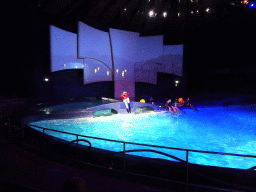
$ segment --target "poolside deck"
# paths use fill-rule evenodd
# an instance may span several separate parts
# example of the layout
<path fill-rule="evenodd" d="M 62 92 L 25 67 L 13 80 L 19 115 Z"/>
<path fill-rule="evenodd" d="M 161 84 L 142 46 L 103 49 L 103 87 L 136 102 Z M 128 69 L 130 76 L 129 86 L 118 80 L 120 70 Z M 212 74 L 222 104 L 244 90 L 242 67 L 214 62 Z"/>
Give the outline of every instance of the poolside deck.
<path fill-rule="evenodd" d="M 118 113 L 119 114 L 125 114 L 127 113 L 125 105 L 123 102 L 113 102 L 115 103 L 110 103 L 87 108 L 83 109 L 75 109 L 59 111 L 55 112 L 50 111 L 38 111 L 31 114 L 23 118 L 23 122 L 27 123 L 44 120 L 47 119 L 59 119 L 80 118 L 86 118 L 84 117 L 93 118 L 95 113 L 95 112 L 106 109 L 112 109 Z M 134 113 L 139 108 L 148 107 L 152 109 L 154 111 L 158 111 L 160 110 L 158 106 L 147 103 L 133 102 L 130 103 L 131 108 L 131 112 Z"/>
<path fill-rule="evenodd" d="M 111 103 L 98 106 L 92 107 L 89 108 L 85 110 L 88 114 L 87 115 L 91 117 L 93 117 L 93 115 L 96 111 L 106 109 L 112 109 L 116 111 L 116 112 L 120 114 L 127 113 L 125 105 L 123 102 L 119 102 L 115 103 Z M 132 102 L 130 102 L 131 111 L 133 114 L 136 110 L 136 109 L 144 107 L 149 107 L 153 109 L 154 111 L 158 111 L 159 110 L 158 106 L 150 104 L 150 103 Z"/>

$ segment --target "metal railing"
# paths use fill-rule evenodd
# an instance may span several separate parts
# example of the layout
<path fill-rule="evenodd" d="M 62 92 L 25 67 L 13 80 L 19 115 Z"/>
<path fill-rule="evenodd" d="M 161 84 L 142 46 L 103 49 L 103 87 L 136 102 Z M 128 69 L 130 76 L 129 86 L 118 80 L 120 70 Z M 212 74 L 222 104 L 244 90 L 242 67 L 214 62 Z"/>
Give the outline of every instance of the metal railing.
<path fill-rule="evenodd" d="M 123 154 L 123 172 L 126 172 L 126 155 L 127 153 L 136 152 L 152 152 L 167 156 L 168 157 L 172 158 L 179 161 L 180 162 L 185 163 L 186 167 L 186 182 L 182 184 L 185 184 L 187 187 L 194 184 L 189 183 L 189 165 L 193 165 L 189 162 L 189 154 L 192 153 L 199 153 L 212 154 L 223 155 L 241 157 L 256 158 L 256 156 L 254 155 L 247 155 L 228 153 L 216 152 L 204 151 L 198 150 L 184 149 L 179 148 L 162 146 L 147 144 L 143 144 L 131 142 L 121 141 L 109 139 L 95 137 L 76 134 L 63 131 L 55 130 L 47 128 L 41 127 L 35 125 L 27 124 L 28 126 L 38 128 L 42 130 L 43 134 L 44 137 L 45 135 L 45 131 L 48 131 L 62 133 L 64 134 L 76 136 L 76 140 L 69 142 L 72 143 L 76 142 L 77 144 L 77 155 L 78 153 L 78 147 L 79 141 L 81 141 L 89 143 L 89 150 L 91 147 L 91 143 L 88 141 L 83 139 L 79 139 L 79 137 L 83 137 L 84 138 L 100 140 L 113 142 L 117 143 L 121 143 L 123 147 L 123 150 L 118 152 L 112 152 L 116 154 L 120 153 Z M 126 150 L 127 145 L 135 145 L 147 147 L 151 147 L 161 149 L 169 149 L 173 150 L 184 151 L 186 154 L 186 160 L 183 160 L 179 158 L 169 154 L 160 151 L 145 149 Z M 256 168 L 254 167 L 253 167 L 247 170 L 252 170 Z"/>
<path fill-rule="evenodd" d="M 41 129 L 44 137 L 45 137 L 45 133 L 46 131 L 62 133 L 64 134 L 76 136 L 76 140 L 69 142 L 72 143 L 76 142 L 77 152 L 78 155 L 78 149 L 79 141 L 87 142 L 89 145 L 88 151 L 91 147 L 91 143 L 88 141 L 83 139 L 79 139 L 79 137 L 87 138 L 92 139 L 107 141 L 118 143 L 121 143 L 123 147 L 123 150 L 118 152 L 112 152 L 116 154 L 120 153 L 123 154 L 123 170 L 120 171 L 126 172 L 126 153 L 137 152 L 152 152 L 167 156 L 168 157 L 172 158 L 179 161 L 180 162 L 185 163 L 186 167 L 186 182 L 178 182 L 186 185 L 186 189 L 188 189 L 188 186 L 199 186 L 192 183 L 189 183 L 189 165 L 194 165 L 190 163 L 189 162 L 189 154 L 192 153 L 199 153 L 212 154 L 223 155 L 240 157 L 255 158 L 256 158 L 256 156 L 254 155 L 246 155 L 229 153 L 215 152 L 196 150 L 186 149 L 171 147 L 162 146 L 147 144 L 142 144 L 138 143 L 121 141 L 109 139 L 95 137 L 82 135 L 63 131 L 55 130 L 38 126 L 30 124 L 25 124 L 31 127 L 33 127 Z M 179 158 L 169 154 L 159 151 L 154 150 L 144 149 L 126 150 L 126 145 L 129 145 L 135 145 L 147 147 L 151 147 L 161 149 L 169 149 L 173 150 L 184 151 L 186 154 L 186 160 L 183 160 Z M 227 183 L 223 182 L 234 187 L 236 187 L 243 188 L 244 186 Z M 22 131 L 24 137 L 24 123 L 22 126 Z M 246 170 L 252 170 L 256 169 L 256 166 L 253 167 Z M 256 188 L 252 187 L 249 187 L 249 189 L 252 189 L 256 191 Z M 234 191 L 232 190 L 225 190 L 224 188 L 225 191 Z M 175 182 L 177 181 L 170 180 L 169 181 Z M 212 188 L 210 187 L 205 187 L 208 188 Z M 147 175 L 143 175 L 141 176 L 145 176 Z M 159 178 L 157 179 L 161 179 L 163 178 Z M 202 186 L 200 187 L 204 187 L 206 186 Z M 219 190 L 221 191 L 224 189 Z"/>

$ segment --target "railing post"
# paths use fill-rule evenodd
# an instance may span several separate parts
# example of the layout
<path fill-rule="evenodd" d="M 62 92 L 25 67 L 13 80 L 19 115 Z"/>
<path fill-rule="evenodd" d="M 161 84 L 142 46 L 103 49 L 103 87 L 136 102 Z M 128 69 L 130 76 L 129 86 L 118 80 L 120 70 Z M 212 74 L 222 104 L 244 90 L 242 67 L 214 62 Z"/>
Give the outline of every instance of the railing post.
<path fill-rule="evenodd" d="M 76 154 L 78 158 L 78 135 L 76 135 L 77 143 L 76 148 L 77 154 Z"/>
<path fill-rule="evenodd" d="M 123 144 L 123 172 L 125 172 L 126 165 L 125 164 L 125 141 Z"/>
<path fill-rule="evenodd" d="M 43 129 L 43 145 L 44 147 L 46 142 L 45 137 L 45 129 Z"/>
<path fill-rule="evenodd" d="M 186 150 L 186 191 L 188 191 L 188 150 Z"/>
<path fill-rule="evenodd" d="M 45 135 L 45 129 L 43 127 L 43 144 L 41 146 L 41 150 L 43 151 L 47 148 L 44 146 L 46 146 L 45 142 L 46 144 Z"/>

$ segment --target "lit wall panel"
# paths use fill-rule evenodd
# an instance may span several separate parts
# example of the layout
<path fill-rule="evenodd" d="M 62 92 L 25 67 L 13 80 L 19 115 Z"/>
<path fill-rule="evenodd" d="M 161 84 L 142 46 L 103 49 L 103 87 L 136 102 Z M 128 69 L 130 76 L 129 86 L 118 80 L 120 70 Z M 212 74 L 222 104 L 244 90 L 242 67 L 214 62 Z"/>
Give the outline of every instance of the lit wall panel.
<path fill-rule="evenodd" d="M 156 84 L 157 72 L 162 72 L 163 66 L 162 58 L 163 52 L 163 36 L 154 36 L 150 37 L 140 37 L 138 40 L 138 52 L 137 61 L 135 66 L 136 82 L 144 82 L 149 83 Z"/>
<path fill-rule="evenodd" d="M 61 29 L 54 26 L 50 26 L 50 38 L 51 68 L 51 72 L 67 69 L 83 68 L 83 62 L 82 60 L 77 58 L 77 34 L 72 33 Z"/>
<path fill-rule="evenodd" d="M 97 29 L 91 27 L 79 21 L 78 26 L 78 57 L 83 58 L 84 64 L 84 83 L 89 83 L 103 81 L 112 81 L 111 75 L 112 67 L 111 54 L 109 34 L 108 32 L 104 32 Z"/>
<path fill-rule="evenodd" d="M 114 29 L 110 29 L 110 33 L 112 44 L 115 69 L 115 98 L 120 98 L 121 92 L 125 91 L 129 92 L 131 98 L 135 97 L 135 83 L 134 64 L 136 63 L 137 59 L 137 54 L 138 56 L 137 49 L 138 45 L 139 33 L 137 33 L 125 31 Z"/>

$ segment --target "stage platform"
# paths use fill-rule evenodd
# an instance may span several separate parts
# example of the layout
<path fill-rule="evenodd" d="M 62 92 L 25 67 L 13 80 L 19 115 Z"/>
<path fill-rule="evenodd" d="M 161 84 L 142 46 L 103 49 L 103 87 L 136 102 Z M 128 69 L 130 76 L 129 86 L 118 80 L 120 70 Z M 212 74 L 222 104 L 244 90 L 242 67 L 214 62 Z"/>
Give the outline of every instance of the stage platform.
<path fill-rule="evenodd" d="M 23 123 L 28 123 L 49 119 L 60 119 L 81 118 L 87 118 L 85 117 L 91 118 L 95 117 L 94 115 L 97 111 L 109 109 L 113 110 L 118 114 L 126 114 L 127 112 L 125 105 L 123 102 L 113 102 L 115 103 L 110 103 L 87 108 L 83 109 L 74 109 L 62 111 L 54 112 L 50 111 L 39 111 L 35 114 L 27 115 L 27 117 L 22 118 Z M 148 103 L 134 102 L 130 102 L 131 112 L 131 113 L 135 113 L 137 109 L 150 108 L 151 110 L 152 111 L 156 111 L 154 112 L 160 111 L 159 106 Z"/>

